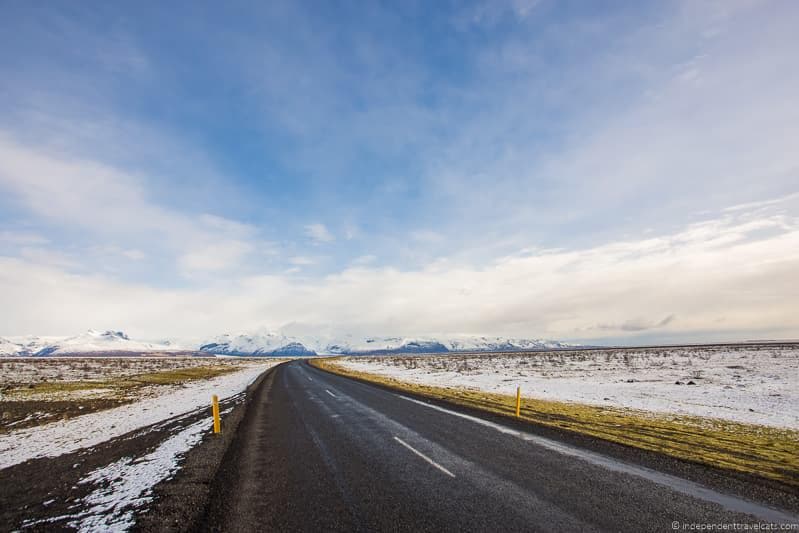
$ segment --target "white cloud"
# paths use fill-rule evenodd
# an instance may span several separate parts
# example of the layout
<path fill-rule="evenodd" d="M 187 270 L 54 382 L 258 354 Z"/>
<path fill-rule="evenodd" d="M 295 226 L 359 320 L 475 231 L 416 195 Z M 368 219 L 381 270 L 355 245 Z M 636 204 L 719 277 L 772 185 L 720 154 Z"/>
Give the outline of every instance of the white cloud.
<path fill-rule="evenodd" d="M 5 230 L 0 232 L 0 243 L 15 245 L 44 245 L 49 243 L 48 239 L 37 233 L 24 231 L 13 231 Z"/>
<path fill-rule="evenodd" d="M 143 261 L 148 257 L 146 253 L 141 250 L 133 248 L 125 248 L 115 245 L 105 245 L 103 246 L 95 246 L 89 249 L 89 252 L 105 259 L 121 256 L 129 260 L 138 261 Z"/>
<path fill-rule="evenodd" d="M 291 258 L 290 258 L 289 262 L 294 265 L 301 266 L 313 265 L 317 262 L 314 258 L 303 256 L 296 256 Z"/>
<path fill-rule="evenodd" d="M 305 232 L 307 236 L 317 243 L 326 243 L 334 241 L 335 237 L 324 224 L 318 223 L 305 225 Z"/>
<path fill-rule="evenodd" d="M 635 25 L 609 12 L 595 16 L 589 23 L 576 14 L 559 24 L 542 24 L 539 31 L 515 32 L 479 50 L 480 89 L 468 93 L 475 111 L 459 118 L 451 136 L 428 159 L 427 196 L 447 211 L 435 229 L 462 242 L 479 242 L 478 254 L 500 238 L 511 241 L 509 248 L 544 242 L 559 246 L 555 239 L 585 242 L 601 232 L 618 236 L 646 225 L 665 232 L 703 209 L 713 210 L 794 192 L 799 178 L 799 155 L 793 139 L 799 138 L 799 72 L 795 67 L 795 28 L 799 20 L 799 6 L 784 4 L 781 9 L 750 2 L 688 2 L 665 4 L 635 14 Z M 567 59 L 551 68 L 552 50 L 563 50 Z"/>
<path fill-rule="evenodd" d="M 799 191 L 782 197 L 753 202 L 749 202 L 728 207 L 723 210 L 726 212 L 735 211 L 750 210 L 761 207 L 771 206 L 779 204 L 783 204 L 799 198 Z"/>
<path fill-rule="evenodd" d="M 74 258 L 64 254 L 41 247 L 29 247 L 25 246 L 19 252 L 19 256 L 23 258 L 27 261 L 39 265 L 71 269 L 77 267 L 78 263 Z"/>
<path fill-rule="evenodd" d="M 413 240 L 424 243 L 431 244 L 439 243 L 444 240 L 444 236 L 441 234 L 431 230 L 419 230 L 411 232 L 410 236 Z"/>
<path fill-rule="evenodd" d="M 123 250 L 119 253 L 131 260 L 138 261 L 142 260 L 146 258 L 146 254 L 140 250 L 134 249 L 127 250 Z"/>
<path fill-rule="evenodd" d="M 361 231 L 357 226 L 353 225 L 348 225 L 345 229 L 345 233 L 344 233 L 346 240 L 351 240 L 361 235 Z"/>
<path fill-rule="evenodd" d="M 359 256 L 352 260 L 352 265 L 364 265 L 373 263 L 378 259 L 375 255 L 368 254 L 366 255 Z"/>
<path fill-rule="evenodd" d="M 255 248 L 257 230 L 251 226 L 215 215 L 187 213 L 161 205 L 149 197 L 144 181 L 137 176 L 95 161 L 49 153 L 17 143 L 0 131 L 0 189 L 40 219 L 56 226 L 80 230 L 93 238 L 112 242 L 129 241 L 138 245 L 123 254 L 130 259 L 142 259 L 146 253 L 139 248 L 147 246 L 156 248 L 154 255 L 166 255 L 175 257 L 180 270 L 184 274 L 232 269 L 240 265 Z M 120 249 L 114 245 L 106 249 Z M 263 248 L 269 244 L 260 243 Z"/>
<path fill-rule="evenodd" d="M 243 257 L 252 251 L 252 245 L 246 242 L 232 240 L 211 242 L 203 246 L 198 247 L 182 255 L 179 259 L 179 265 L 187 275 L 202 272 L 216 272 L 232 268 L 241 263 Z"/>
<path fill-rule="evenodd" d="M 541 0 L 484 0 L 486 1 L 477 2 L 470 4 L 455 16 L 454 25 L 461 30 L 467 30 L 471 25 L 480 26 L 494 26 L 500 22 L 504 16 L 510 15 L 518 19 L 526 19 L 534 10 Z"/>
<path fill-rule="evenodd" d="M 296 279 L 289 273 L 246 277 L 203 288 L 169 290 L 126 284 L 96 276 L 69 274 L 54 266 L 42 266 L 18 259 L 0 259 L 0 293 L 15 305 L 0 309 L 1 334 L 43 333 L 64 334 L 91 327 L 118 327 L 149 337 L 173 335 L 201 337 L 211 332 L 252 328 L 264 323 L 294 323 L 344 331 L 410 334 L 467 333 L 536 336 L 571 339 L 617 338 L 644 333 L 656 336 L 697 335 L 713 338 L 799 337 L 799 287 L 794 280 L 799 268 L 799 219 L 779 214 L 764 216 L 760 209 L 756 213 L 740 212 L 686 227 L 677 233 L 644 239 L 615 242 L 583 249 L 540 251 L 505 257 L 484 268 L 444 261 L 413 272 L 357 265 L 321 279 Z"/>

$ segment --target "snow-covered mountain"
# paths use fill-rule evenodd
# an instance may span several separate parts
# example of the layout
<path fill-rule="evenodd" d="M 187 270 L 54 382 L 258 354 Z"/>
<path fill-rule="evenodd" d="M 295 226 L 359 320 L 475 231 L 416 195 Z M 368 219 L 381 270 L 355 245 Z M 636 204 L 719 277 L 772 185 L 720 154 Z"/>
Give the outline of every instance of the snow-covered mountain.
<path fill-rule="evenodd" d="M 471 351 L 486 352 L 558 349 L 572 346 L 561 342 L 532 339 L 512 339 L 497 337 L 462 336 L 456 337 L 356 337 L 349 335 L 330 337 L 295 336 L 277 332 L 264 331 L 251 333 L 225 334 L 200 343 L 194 342 L 186 343 L 170 341 L 145 342 L 132 339 L 122 331 L 100 331 L 90 330 L 85 333 L 71 337 L 43 337 L 37 336 L 0 338 L 0 356 L 48 356 L 94 354 L 154 353 L 200 352 L 218 355 L 290 356 L 412 353 L 438 353 Z"/>
<path fill-rule="evenodd" d="M 375 337 L 365 338 L 362 342 L 351 345 L 341 353 L 357 354 L 362 353 L 431 353 L 454 352 L 484 352 L 538 350 L 567 348 L 571 345 L 557 341 L 538 339 L 513 339 L 498 337 L 467 336 L 457 337 L 416 337 L 412 338 L 394 337 Z M 331 346 L 327 346 L 327 353 L 336 353 Z"/>
<path fill-rule="evenodd" d="M 143 342 L 132 340 L 123 331 L 101 331 L 89 330 L 85 333 L 71 337 L 40 337 L 36 336 L 0 338 L 0 356 L 49 356 L 100 353 L 119 353 L 126 352 L 135 353 L 180 351 L 182 347 L 167 343 Z"/>
<path fill-rule="evenodd" d="M 272 355 L 289 356 L 316 355 L 317 352 L 306 347 L 302 342 L 295 338 L 276 333 L 257 333 L 253 334 L 240 334 L 236 335 L 224 334 L 204 343 L 199 347 L 199 351 L 223 355 Z"/>
<path fill-rule="evenodd" d="M 449 338 L 427 337 L 377 337 L 355 338 L 348 336 L 337 339 L 326 339 L 290 336 L 278 333 L 242 333 L 234 335 L 225 334 L 201 345 L 199 349 L 205 352 L 223 355 L 270 355 L 274 356 L 313 355 L 333 355 L 379 353 L 439 353 L 473 351 L 484 352 L 538 350 L 565 348 L 572 346 L 563 342 L 534 339 L 512 339 L 497 337 L 464 336 Z"/>
<path fill-rule="evenodd" d="M 34 355 L 43 349 L 60 341 L 62 337 L 52 337 L 26 336 L 24 337 L 11 337 L 0 339 L 0 355 L 5 356 L 27 356 Z"/>
<path fill-rule="evenodd" d="M 20 351 L 22 347 L 18 344 L 13 342 L 8 339 L 2 338 L 0 336 L 0 356 L 10 356 L 17 355 Z"/>

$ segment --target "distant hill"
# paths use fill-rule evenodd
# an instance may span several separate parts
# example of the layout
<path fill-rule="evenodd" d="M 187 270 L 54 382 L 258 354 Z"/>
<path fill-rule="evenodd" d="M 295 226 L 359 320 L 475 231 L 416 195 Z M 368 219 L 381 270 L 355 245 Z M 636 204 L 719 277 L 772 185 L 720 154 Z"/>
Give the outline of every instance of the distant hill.
<path fill-rule="evenodd" d="M 422 338 L 400 337 L 367 337 L 360 339 L 345 337 L 341 339 L 324 339 L 295 337 L 274 333 L 242 333 L 237 335 L 225 334 L 201 345 L 199 349 L 205 352 L 226 355 L 262 355 L 279 356 L 302 355 L 346 355 L 369 354 L 414 353 L 439 353 L 473 351 L 482 352 L 542 350 L 574 347 L 572 345 L 556 341 L 536 339 L 513 339 L 494 337 L 465 336 L 454 338 L 444 338 L 426 337 Z"/>
<path fill-rule="evenodd" d="M 268 331 L 251 333 L 224 334 L 200 343 L 148 342 L 134 340 L 122 331 L 104 331 L 90 330 L 82 334 L 70 337 L 50 337 L 36 336 L 0 338 L 0 356 L 58 356 L 103 354 L 108 355 L 145 355 L 149 353 L 176 353 L 197 352 L 212 355 L 257 356 L 295 356 L 465 352 L 498 352 L 568 348 L 576 346 L 556 341 L 533 339 L 513 339 L 497 337 L 464 336 L 448 338 L 426 337 L 371 337 L 357 338 L 348 335 L 337 338 L 296 337 Z"/>
<path fill-rule="evenodd" d="M 166 343 L 141 342 L 132 340 L 123 331 L 103 331 L 89 330 L 83 334 L 71 337 L 43 337 L 35 336 L 0 338 L 0 356 L 48 356 L 71 355 L 101 353 L 130 353 L 171 352 L 186 349 Z"/>

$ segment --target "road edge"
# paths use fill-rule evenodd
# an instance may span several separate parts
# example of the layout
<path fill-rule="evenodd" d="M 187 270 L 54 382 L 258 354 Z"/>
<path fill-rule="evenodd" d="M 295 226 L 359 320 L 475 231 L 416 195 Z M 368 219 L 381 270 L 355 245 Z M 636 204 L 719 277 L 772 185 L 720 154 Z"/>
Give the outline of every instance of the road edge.
<path fill-rule="evenodd" d="M 508 416 L 474 406 L 460 404 L 445 398 L 425 396 L 414 391 L 405 389 L 396 384 L 370 380 L 360 376 L 336 371 L 317 363 L 329 358 L 310 359 L 305 362 L 317 370 L 407 396 L 428 403 L 495 422 L 505 426 L 601 453 L 618 459 L 687 479 L 738 496 L 799 513 L 799 492 L 795 487 L 770 479 L 742 472 L 720 468 L 709 464 L 687 460 L 652 450 L 641 448 L 562 428 L 544 425 L 527 420 L 518 420 Z"/>
<path fill-rule="evenodd" d="M 232 406 L 232 410 L 224 416 L 221 433 L 217 435 L 208 433 L 199 444 L 186 453 L 181 462 L 181 467 L 174 476 L 154 486 L 153 491 L 153 502 L 144 513 L 138 514 L 132 531 L 145 532 L 182 532 L 197 530 L 210 502 L 212 485 L 218 473 L 223 460 L 235 438 L 239 426 L 252 400 L 278 368 L 289 361 L 285 361 L 267 369 L 256 378 L 245 390 L 244 401 Z M 220 404 L 223 410 L 231 406 L 231 402 L 223 400 Z"/>

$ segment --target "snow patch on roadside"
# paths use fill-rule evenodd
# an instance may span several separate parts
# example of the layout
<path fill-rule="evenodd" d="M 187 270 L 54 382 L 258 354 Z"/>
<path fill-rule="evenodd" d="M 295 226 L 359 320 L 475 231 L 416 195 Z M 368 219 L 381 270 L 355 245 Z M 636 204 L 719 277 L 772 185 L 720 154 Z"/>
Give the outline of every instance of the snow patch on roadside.
<path fill-rule="evenodd" d="M 180 388 L 161 395 L 111 409 L 87 414 L 65 421 L 54 422 L 41 426 L 17 430 L 0 436 L 0 470 L 35 458 L 54 457 L 92 446 L 125 434 L 210 405 L 211 394 L 216 394 L 222 399 L 228 398 L 242 391 L 267 369 L 279 363 L 279 361 L 266 361 L 246 369 L 207 380 L 186 383 Z"/>
<path fill-rule="evenodd" d="M 517 384 L 525 397 L 640 410 L 668 414 L 707 417 L 752 424 L 799 429 L 799 346 L 742 346 L 681 347 L 595 350 L 517 354 L 363 357 L 350 357 L 337 361 L 342 367 L 418 384 L 469 389 L 515 396 Z"/>
<path fill-rule="evenodd" d="M 127 457 L 94 471 L 79 482 L 79 484 L 90 483 L 99 487 L 82 500 L 81 504 L 88 507 L 78 520 L 72 521 L 69 525 L 81 531 L 125 531 L 134 524 L 134 510 L 143 506 L 152 500 L 152 488 L 158 483 L 171 477 L 178 469 L 178 461 L 201 440 L 204 432 L 208 430 L 208 422 L 204 420 L 192 424 L 179 433 L 167 439 L 153 452 L 135 460 Z"/>
<path fill-rule="evenodd" d="M 134 512 L 152 502 L 152 490 L 155 485 L 173 476 L 179 467 L 178 463 L 189 450 L 199 443 L 208 428 L 207 420 L 196 422 L 162 442 L 154 451 L 139 458 L 124 457 L 117 461 L 93 471 L 78 482 L 80 485 L 91 484 L 98 487 L 77 504 L 82 510 L 72 515 L 65 515 L 40 521 L 25 522 L 22 527 L 30 527 L 41 524 L 70 520 L 67 525 L 82 532 L 128 531 L 135 523 Z"/>

